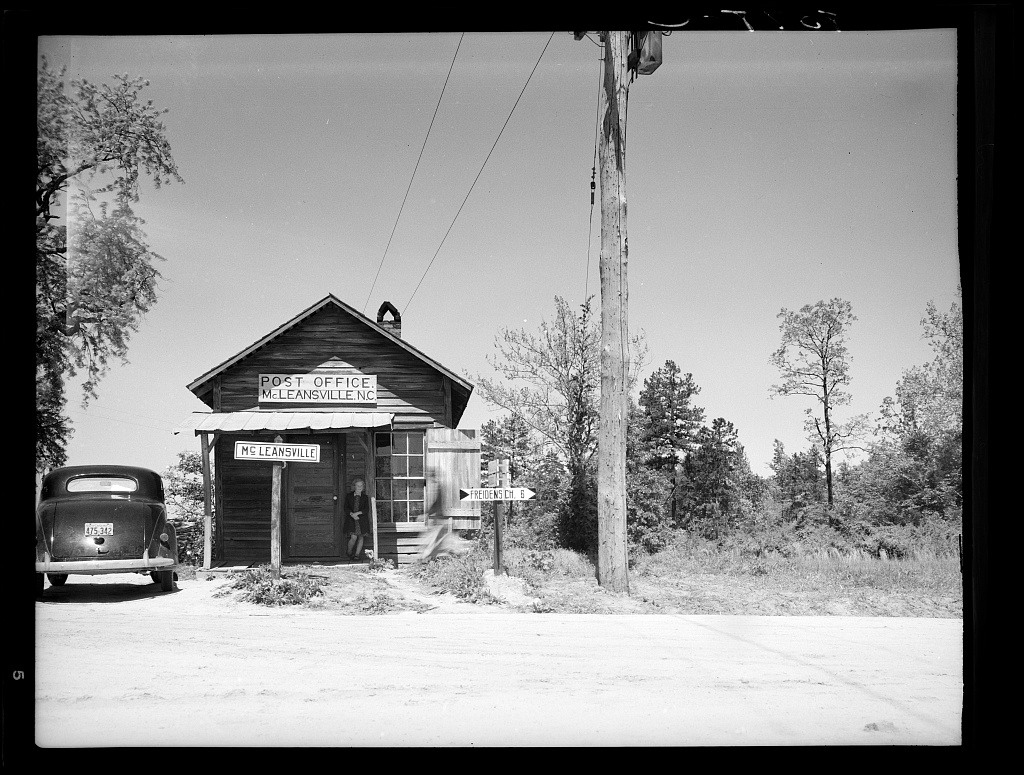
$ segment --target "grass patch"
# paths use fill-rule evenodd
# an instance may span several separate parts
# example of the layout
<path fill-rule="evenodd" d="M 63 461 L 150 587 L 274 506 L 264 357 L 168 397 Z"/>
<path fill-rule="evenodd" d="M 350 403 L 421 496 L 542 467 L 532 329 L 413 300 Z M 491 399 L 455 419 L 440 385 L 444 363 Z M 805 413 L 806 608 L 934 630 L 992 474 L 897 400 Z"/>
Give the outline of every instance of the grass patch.
<path fill-rule="evenodd" d="M 189 565 L 179 564 L 175 571 L 177 575 L 177 580 L 183 581 L 188 580 L 194 580 L 197 576 L 197 567 L 193 565 Z"/>
<path fill-rule="evenodd" d="M 680 612 L 769 615 L 816 615 L 927 616 L 957 618 L 963 615 L 962 582 L 958 558 L 927 551 L 916 551 L 897 559 L 879 559 L 862 550 L 817 549 L 805 551 L 798 546 L 753 557 L 737 548 L 717 549 L 713 543 L 689 537 L 675 541 L 662 552 L 639 559 L 633 571 L 640 585 L 657 604 Z"/>
<path fill-rule="evenodd" d="M 375 567 L 323 566 L 289 566 L 282 569 L 280 579 L 273 579 L 269 564 L 228 574 L 228 582 L 214 593 L 215 597 L 233 596 L 237 601 L 268 606 L 294 605 L 343 614 L 372 615 L 406 611 L 426 611 L 434 606 L 407 598 L 392 588 L 380 573 L 395 566 L 391 561 L 384 561 Z"/>
<path fill-rule="evenodd" d="M 531 611 L 567 613 L 660 613 L 755 615 L 823 615 L 918 616 L 958 618 L 963 616 L 962 581 L 957 557 L 924 549 L 909 552 L 900 558 L 882 559 L 860 549 L 816 548 L 811 550 L 794 543 L 753 553 L 742 546 L 720 547 L 713 542 L 681 535 L 658 554 L 633 556 L 629 596 L 611 593 L 597 583 L 595 564 L 585 556 L 566 550 L 534 550 L 510 547 L 503 554 L 506 573 L 525 580 L 536 602 Z M 480 546 L 468 558 L 442 558 L 412 571 L 429 584 L 468 601 L 493 602 L 486 593 L 482 574 L 494 564 L 488 548 Z"/>

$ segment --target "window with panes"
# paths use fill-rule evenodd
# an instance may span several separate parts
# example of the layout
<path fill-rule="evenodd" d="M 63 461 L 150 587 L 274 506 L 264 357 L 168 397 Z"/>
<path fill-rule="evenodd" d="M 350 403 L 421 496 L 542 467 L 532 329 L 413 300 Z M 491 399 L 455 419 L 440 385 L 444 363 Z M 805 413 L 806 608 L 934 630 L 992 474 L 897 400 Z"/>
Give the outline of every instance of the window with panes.
<path fill-rule="evenodd" d="M 422 522 L 425 518 L 424 432 L 420 431 L 396 431 L 392 432 L 379 432 L 375 434 L 376 505 L 378 522 Z"/>

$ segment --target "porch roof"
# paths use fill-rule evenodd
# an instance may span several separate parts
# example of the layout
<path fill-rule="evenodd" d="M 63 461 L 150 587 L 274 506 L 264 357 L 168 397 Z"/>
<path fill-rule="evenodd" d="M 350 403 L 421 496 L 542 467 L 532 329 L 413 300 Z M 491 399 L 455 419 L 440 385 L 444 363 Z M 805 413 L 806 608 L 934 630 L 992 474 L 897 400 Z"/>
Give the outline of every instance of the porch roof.
<path fill-rule="evenodd" d="M 240 411 L 215 413 L 194 412 L 173 431 L 174 435 L 191 429 L 196 435 L 209 432 L 325 430 L 338 429 L 391 427 L 394 417 L 394 413 L 376 412 L 268 411 Z"/>

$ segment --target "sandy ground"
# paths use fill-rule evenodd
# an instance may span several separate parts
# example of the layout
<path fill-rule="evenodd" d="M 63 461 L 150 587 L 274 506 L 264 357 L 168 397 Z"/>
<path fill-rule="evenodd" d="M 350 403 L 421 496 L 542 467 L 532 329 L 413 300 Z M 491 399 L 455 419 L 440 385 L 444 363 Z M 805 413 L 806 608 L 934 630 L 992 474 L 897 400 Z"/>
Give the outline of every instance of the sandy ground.
<path fill-rule="evenodd" d="M 265 608 L 213 595 L 226 579 L 180 581 L 176 592 L 164 594 L 144 576 L 74 577 L 36 603 L 36 743 L 42 747 L 163 746 L 340 746 L 959 745 L 962 698 L 962 620 L 925 618 L 567 614 L 527 613 L 432 596 L 417 610 L 366 616 L 297 608 Z M 388 585 L 413 599 L 419 592 L 401 574 L 385 574 Z"/>

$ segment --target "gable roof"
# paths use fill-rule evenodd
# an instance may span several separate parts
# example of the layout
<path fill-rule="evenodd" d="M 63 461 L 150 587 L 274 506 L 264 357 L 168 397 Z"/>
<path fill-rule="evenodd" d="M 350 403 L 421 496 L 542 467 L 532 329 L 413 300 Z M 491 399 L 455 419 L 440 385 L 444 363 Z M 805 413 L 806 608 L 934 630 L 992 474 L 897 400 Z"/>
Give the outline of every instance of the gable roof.
<path fill-rule="evenodd" d="M 328 305 L 333 304 L 349 315 L 408 352 L 429 366 L 452 380 L 453 388 L 460 389 L 467 397 L 474 390 L 474 385 L 424 354 L 421 351 L 345 303 L 332 294 L 328 295 L 240 352 L 192 381 L 187 387 L 192 392 L 198 395 L 205 384 L 277 337 Z"/>

